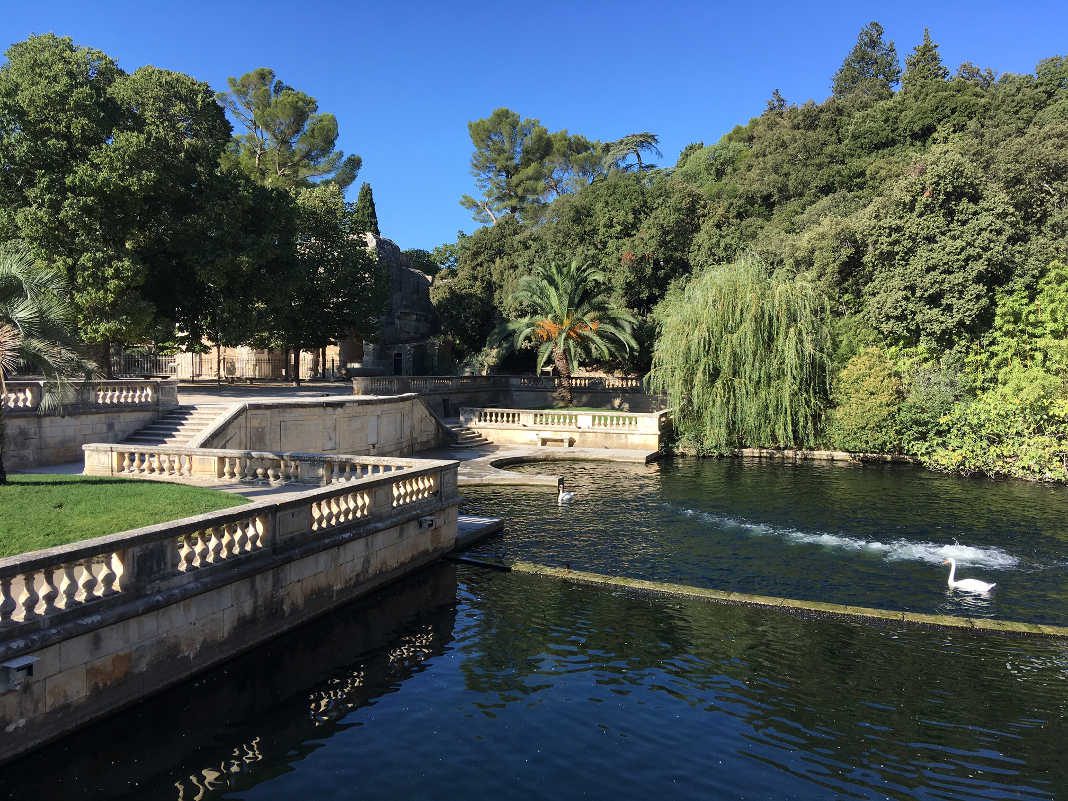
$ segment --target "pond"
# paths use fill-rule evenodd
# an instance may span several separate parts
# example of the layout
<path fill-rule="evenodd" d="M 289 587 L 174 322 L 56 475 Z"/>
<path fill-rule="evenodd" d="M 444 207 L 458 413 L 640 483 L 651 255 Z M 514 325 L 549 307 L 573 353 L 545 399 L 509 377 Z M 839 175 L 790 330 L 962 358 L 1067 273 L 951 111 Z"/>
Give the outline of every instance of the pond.
<path fill-rule="evenodd" d="M 652 465 L 565 461 L 523 465 L 508 469 L 561 474 L 575 499 L 562 507 L 542 489 L 484 488 L 465 490 L 467 512 L 487 515 L 507 508 L 508 535 L 476 548 L 473 554 L 496 558 L 520 559 L 606 573 L 785 597 L 942 614 L 960 614 L 1068 625 L 1068 489 L 1061 486 L 957 478 L 907 466 L 680 459 Z M 999 585 L 987 598 L 948 591 L 946 557 L 958 560 L 958 577 L 976 577 Z"/>
<path fill-rule="evenodd" d="M 1056 799 L 1068 792 L 1068 646 L 1066 642 L 797 617 L 767 610 L 637 594 L 449 563 L 438 564 L 0 770 L 0 799 L 176 799 L 637 799 Z M 560 464 L 577 498 L 562 510 L 541 491 L 485 490 L 471 494 L 471 510 L 507 510 L 517 518 L 507 536 L 481 545 L 483 556 L 504 553 L 602 570 L 821 598 L 851 586 L 838 572 L 869 578 L 851 599 L 946 610 L 956 603 L 939 589 L 895 596 L 893 576 L 938 583 L 943 573 L 934 553 L 956 538 L 975 553 L 972 571 L 999 582 L 986 613 L 1039 619 L 1045 602 L 1055 605 L 1049 619 L 1063 622 L 1063 571 L 1052 504 L 1059 497 L 1038 486 L 971 483 L 912 471 L 800 468 L 715 462 L 682 462 L 655 467 Z M 1012 600 L 1042 590 L 1048 601 Z"/>

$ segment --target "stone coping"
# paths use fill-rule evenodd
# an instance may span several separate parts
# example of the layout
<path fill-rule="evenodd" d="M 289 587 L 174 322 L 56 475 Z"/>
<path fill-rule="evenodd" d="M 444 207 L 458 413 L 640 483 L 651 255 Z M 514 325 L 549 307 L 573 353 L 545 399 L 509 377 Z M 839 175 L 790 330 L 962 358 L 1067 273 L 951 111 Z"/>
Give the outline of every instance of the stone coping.
<path fill-rule="evenodd" d="M 703 588 L 694 586 L 593 573 L 521 561 L 490 565 L 515 572 L 531 574 L 586 584 L 617 587 L 651 593 L 685 597 L 712 602 L 774 608 L 787 612 L 806 613 L 851 619 L 905 623 L 977 632 L 1043 636 L 1068 639 L 1068 627 L 997 619 L 927 614 L 785 598 Z"/>
<path fill-rule="evenodd" d="M 802 461 L 817 461 L 916 464 L 920 463 L 916 458 L 903 454 L 892 454 L 810 449 L 782 449 L 747 447 L 732 451 L 732 455 L 748 458 Z"/>

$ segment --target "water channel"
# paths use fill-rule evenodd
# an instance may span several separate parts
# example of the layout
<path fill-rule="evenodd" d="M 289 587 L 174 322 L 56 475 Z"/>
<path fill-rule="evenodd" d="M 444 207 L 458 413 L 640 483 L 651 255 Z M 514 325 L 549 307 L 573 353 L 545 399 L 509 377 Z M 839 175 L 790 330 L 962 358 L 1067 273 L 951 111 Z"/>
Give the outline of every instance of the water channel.
<path fill-rule="evenodd" d="M 0 770 L 0 798 L 167 799 L 633 798 L 726 799 L 1057 799 L 1068 795 L 1068 643 L 1058 641 L 804 618 L 773 611 L 647 596 L 444 562 Z M 1063 489 L 969 481 L 900 468 L 843 468 L 681 461 L 653 467 L 564 463 L 527 468 L 562 472 L 577 496 L 563 508 L 542 490 L 485 489 L 469 493 L 468 510 L 509 514 L 509 532 L 478 547 L 478 553 L 748 591 L 920 610 L 1068 623 Z M 956 555 L 970 573 L 999 583 L 991 598 L 967 602 L 946 592 L 941 558 Z"/>

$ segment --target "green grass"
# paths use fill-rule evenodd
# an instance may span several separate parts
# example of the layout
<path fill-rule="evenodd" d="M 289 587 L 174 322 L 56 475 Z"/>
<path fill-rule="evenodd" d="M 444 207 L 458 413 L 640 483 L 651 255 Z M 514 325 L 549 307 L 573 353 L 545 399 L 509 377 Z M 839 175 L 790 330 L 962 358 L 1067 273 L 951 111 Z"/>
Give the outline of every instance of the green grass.
<path fill-rule="evenodd" d="M 0 557 L 9 556 L 247 503 L 247 498 L 215 490 L 168 483 L 73 475 L 25 474 L 9 476 L 9 483 L 0 487 Z"/>

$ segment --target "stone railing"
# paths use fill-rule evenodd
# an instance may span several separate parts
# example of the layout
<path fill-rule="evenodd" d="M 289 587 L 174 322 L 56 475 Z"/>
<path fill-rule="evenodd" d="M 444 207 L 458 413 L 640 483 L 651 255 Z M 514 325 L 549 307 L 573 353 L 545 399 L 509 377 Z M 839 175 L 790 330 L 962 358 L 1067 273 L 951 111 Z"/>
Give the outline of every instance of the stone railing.
<path fill-rule="evenodd" d="M 508 389 L 556 391 L 561 385 L 561 380 L 553 377 L 489 375 L 485 376 L 365 376 L 352 378 L 355 395 L 394 395 L 412 392 L 427 394 L 485 389 Z M 572 389 L 577 392 L 590 392 L 603 391 L 619 393 L 645 393 L 642 378 L 623 378 L 579 376 L 571 379 Z"/>
<path fill-rule="evenodd" d="M 635 413 L 602 411 L 536 410 L 485 408 L 461 408 L 460 413 L 461 425 L 478 431 L 495 443 L 536 445 L 561 444 L 568 446 L 603 448 L 638 448 L 656 451 L 662 446 L 661 437 L 671 426 L 670 412 Z"/>
<path fill-rule="evenodd" d="M 75 397 L 61 398 L 64 413 L 79 413 L 101 411 L 120 411 L 124 409 L 167 408 L 177 406 L 177 382 L 172 380 L 115 380 L 111 381 L 91 381 L 76 387 Z M 6 381 L 6 390 L 1 398 L 5 414 L 38 413 L 45 391 L 45 381 Z"/>
<path fill-rule="evenodd" d="M 508 387 L 508 376 L 488 376 L 474 375 L 472 376 L 359 376 L 352 379 L 354 395 L 397 395 L 411 392 L 427 394 L 465 390 L 496 389 L 504 389 Z"/>
<path fill-rule="evenodd" d="M 579 392 L 598 391 L 621 392 L 629 393 L 634 392 L 644 392 L 643 379 L 627 377 L 622 378 L 610 377 L 582 376 L 572 376 L 571 381 L 571 387 L 573 391 Z M 514 376 L 509 379 L 512 388 L 533 389 L 540 389 L 550 391 L 554 391 L 560 388 L 563 384 L 562 380 L 556 377 L 532 376 Z"/>
<path fill-rule="evenodd" d="M 83 446 L 86 475 L 103 475 L 200 483 L 253 483 L 277 485 L 290 483 L 323 486 L 330 484 L 357 481 L 368 477 L 409 469 L 419 460 L 379 457 L 293 452 L 284 453 L 174 446 L 143 446 L 121 444 L 90 444 Z"/>
<path fill-rule="evenodd" d="M 270 566 L 282 550 L 315 549 L 323 536 L 365 525 L 372 531 L 457 502 L 456 461 L 419 460 L 409 465 L 400 465 L 386 474 L 368 474 L 345 483 L 314 489 L 273 502 L 264 501 L 0 560 L 0 632 L 42 629 L 74 619 L 89 610 L 169 592 L 195 591 L 184 581 L 191 573 L 204 574 Z"/>
<path fill-rule="evenodd" d="M 460 424 L 473 428 L 489 428 L 493 427 L 539 429 L 555 429 L 581 431 L 597 431 L 652 434 L 658 434 L 670 424 L 670 413 L 666 411 L 648 413 L 602 412 L 555 410 L 532 410 L 485 408 L 463 408 L 460 412 Z"/>

